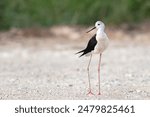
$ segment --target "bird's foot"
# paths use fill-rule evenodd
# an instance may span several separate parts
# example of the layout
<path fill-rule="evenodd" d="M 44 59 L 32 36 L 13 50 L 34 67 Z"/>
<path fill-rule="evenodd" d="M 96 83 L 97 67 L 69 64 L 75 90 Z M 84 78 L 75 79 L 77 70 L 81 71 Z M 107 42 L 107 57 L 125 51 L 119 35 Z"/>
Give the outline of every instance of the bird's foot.
<path fill-rule="evenodd" d="M 86 94 L 89 95 L 94 95 L 94 92 L 93 94 L 91 90 Z"/>

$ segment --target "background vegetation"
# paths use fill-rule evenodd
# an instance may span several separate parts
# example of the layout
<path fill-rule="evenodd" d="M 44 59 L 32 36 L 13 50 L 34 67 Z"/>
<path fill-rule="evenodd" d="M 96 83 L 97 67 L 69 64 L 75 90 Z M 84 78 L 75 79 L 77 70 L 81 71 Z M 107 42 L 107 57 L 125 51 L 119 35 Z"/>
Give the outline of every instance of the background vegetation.
<path fill-rule="evenodd" d="M 118 24 L 126 22 L 126 23 L 141 22 L 150 19 L 150 0 L 0 0 L 0 29 L 8 29 L 12 27 L 17 27 L 21 28 L 30 27 L 35 27 L 48 26 L 62 24 L 71 24 L 88 25 L 94 22 L 99 19 L 108 23 L 113 24 Z"/>

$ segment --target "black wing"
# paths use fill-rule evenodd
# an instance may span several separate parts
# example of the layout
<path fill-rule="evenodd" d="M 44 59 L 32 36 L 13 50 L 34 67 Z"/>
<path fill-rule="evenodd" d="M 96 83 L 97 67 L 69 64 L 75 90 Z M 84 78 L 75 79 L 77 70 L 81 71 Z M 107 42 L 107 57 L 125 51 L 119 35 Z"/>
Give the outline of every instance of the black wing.
<path fill-rule="evenodd" d="M 94 50 L 94 49 L 97 43 L 97 40 L 96 40 L 96 34 L 89 41 L 86 48 L 76 53 L 77 55 L 78 53 L 82 53 L 79 57 L 80 57 Z M 82 52 L 83 52 L 83 53 Z"/>

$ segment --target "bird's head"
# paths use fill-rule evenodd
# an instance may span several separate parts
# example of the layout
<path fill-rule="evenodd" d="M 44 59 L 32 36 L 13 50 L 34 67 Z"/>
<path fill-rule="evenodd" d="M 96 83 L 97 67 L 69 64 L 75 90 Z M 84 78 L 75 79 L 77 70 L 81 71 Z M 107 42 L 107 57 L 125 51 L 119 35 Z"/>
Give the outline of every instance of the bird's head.
<path fill-rule="evenodd" d="M 95 27 L 98 29 L 102 27 L 105 27 L 104 23 L 102 21 L 98 21 L 95 23 Z"/>
<path fill-rule="evenodd" d="M 87 32 L 87 33 L 95 29 L 96 27 L 96 29 L 100 29 L 100 28 L 104 29 L 105 27 L 104 23 L 102 21 L 98 21 L 96 22 L 94 27 L 88 31 Z"/>

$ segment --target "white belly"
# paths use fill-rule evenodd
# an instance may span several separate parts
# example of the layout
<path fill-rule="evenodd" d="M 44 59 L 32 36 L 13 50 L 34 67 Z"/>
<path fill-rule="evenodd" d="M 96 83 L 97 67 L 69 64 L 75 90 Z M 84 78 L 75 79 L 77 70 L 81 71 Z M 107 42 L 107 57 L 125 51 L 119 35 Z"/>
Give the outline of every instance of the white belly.
<path fill-rule="evenodd" d="M 96 36 L 97 43 L 94 49 L 94 53 L 97 54 L 101 53 L 107 48 L 109 43 L 109 39 L 108 39 L 107 35 L 103 35 L 103 37 Z"/>

